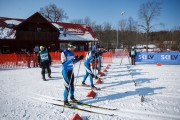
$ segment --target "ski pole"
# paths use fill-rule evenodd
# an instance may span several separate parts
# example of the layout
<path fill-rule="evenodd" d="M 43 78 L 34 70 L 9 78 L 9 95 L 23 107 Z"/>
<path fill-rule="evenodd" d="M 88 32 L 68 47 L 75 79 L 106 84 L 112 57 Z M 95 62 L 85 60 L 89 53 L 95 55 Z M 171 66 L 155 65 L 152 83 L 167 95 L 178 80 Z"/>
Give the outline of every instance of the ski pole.
<path fill-rule="evenodd" d="M 133 81 L 135 86 L 137 85 L 134 79 L 133 79 L 133 75 L 128 67 L 127 65 L 127 67 L 129 70 L 129 72 L 132 78 L 132 82 Z"/>
<path fill-rule="evenodd" d="M 71 75 L 69 82 L 67 93 L 67 94 L 66 98 L 69 94 L 69 93 L 71 82 L 74 70 L 75 64 L 73 64 L 73 67 Z M 65 104 L 63 105 L 63 109 L 61 113 L 63 113 L 64 112 Z"/>
<path fill-rule="evenodd" d="M 77 77 L 78 77 L 81 64 L 81 61 L 80 61 L 77 74 L 76 77 L 75 85 L 74 89 L 75 89 L 77 81 Z"/>
<path fill-rule="evenodd" d="M 96 61 L 97 57 L 95 55 L 95 64 L 94 65 L 95 75 L 95 77 L 97 73 L 96 72 L 96 67 L 97 69 L 96 65 Z"/>

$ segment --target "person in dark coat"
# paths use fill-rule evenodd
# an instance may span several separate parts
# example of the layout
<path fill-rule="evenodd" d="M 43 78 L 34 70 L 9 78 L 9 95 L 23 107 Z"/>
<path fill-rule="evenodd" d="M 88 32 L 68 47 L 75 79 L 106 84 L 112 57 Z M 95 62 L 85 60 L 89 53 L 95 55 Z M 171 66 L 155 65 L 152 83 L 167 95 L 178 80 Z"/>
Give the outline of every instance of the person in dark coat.
<path fill-rule="evenodd" d="M 133 48 L 129 51 L 129 55 L 131 58 L 131 64 L 134 65 L 135 65 L 135 63 L 136 51 L 134 47 L 131 47 Z"/>
<path fill-rule="evenodd" d="M 51 57 L 47 50 L 44 50 L 46 49 L 42 46 L 40 46 L 40 50 L 38 54 L 38 63 L 41 68 L 42 68 L 41 75 L 42 73 L 42 78 L 45 82 L 46 81 L 45 74 L 45 69 L 47 69 L 49 79 L 50 77 L 51 79 L 51 71 L 50 67 L 52 62 Z"/>

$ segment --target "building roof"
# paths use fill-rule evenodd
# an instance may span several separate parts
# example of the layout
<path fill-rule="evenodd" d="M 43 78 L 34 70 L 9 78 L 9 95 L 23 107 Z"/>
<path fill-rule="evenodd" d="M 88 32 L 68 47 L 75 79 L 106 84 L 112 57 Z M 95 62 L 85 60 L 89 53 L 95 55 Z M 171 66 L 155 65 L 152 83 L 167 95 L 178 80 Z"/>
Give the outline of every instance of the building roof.
<path fill-rule="evenodd" d="M 67 23 L 59 22 L 49 22 L 55 29 L 59 30 L 60 35 L 59 36 L 59 40 L 62 41 L 97 41 L 96 35 L 95 35 L 90 27 L 86 25 L 78 24 Z M 31 19 L 32 16 L 40 13 L 36 13 L 34 14 L 28 18 L 27 19 L 23 19 L 11 18 L 0 17 L 0 39 L 14 39 L 16 38 L 15 34 L 17 29 L 24 24 L 25 24 L 28 19 Z"/>
<path fill-rule="evenodd" d="M 59 22 L 55 22 L 57 23 L 52 23 L 55 27 L 59 29 L 60 33 L 59 39 L 62 41 L 70 40 L 73 41 L 97 41 L 97 39 L 95 35 L 90 27 L 86 25 L 77 24 L 65 23 Z"/>
<path fill-rule="evenodd" d="M 137 45 L 136 46 L 137 49 L 142 49 L 146 47 L 146 45 L 142 45 L 139 44 Z M 157 46 L 152 44 L 149 44 L 148 47 L 149 49 L 153 49 L 157 48 Z"/>
<path fill-rule="evenodd" d="M 28 22 L 34 23 L 38 23 L 39 25 L 39 23 L 48 24 L 48 26 L 52 27 L 57 33 L 59 31 L 56 27 L 51 24 L 51 22 L 50 22 L 46 19 L 38 12 L 35 13 L 28 18 L 23 21 L 24 22 L 19 22 L 19 24 L 16 24 L 15 28 L 13 29 L 17 30 L 21 27 L 24 27 L 22 26 Z"/>

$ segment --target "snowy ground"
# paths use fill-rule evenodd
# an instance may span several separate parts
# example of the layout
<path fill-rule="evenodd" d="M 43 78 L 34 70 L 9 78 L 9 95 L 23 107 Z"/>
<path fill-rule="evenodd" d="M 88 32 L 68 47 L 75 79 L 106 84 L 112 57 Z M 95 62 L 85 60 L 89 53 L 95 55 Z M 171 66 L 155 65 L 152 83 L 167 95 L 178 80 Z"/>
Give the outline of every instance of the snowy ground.
<path fill-rule="evenodd" d="M 99 111 L 105 113 L 113 113 L 114 116 L 103 115 L 99 114 L 91 113 L 65 108 L 64 114 L 62 112 L 62 107 L 60 107 L 33 99 L 33 97 L 46 98 L 40 95 L 48 96 L 53 97 L 59 99 L 63 99 L 63 81 L 61 73 L 61 65 L 52 65 L 52 78 L 47 81 L 42 81 L 40 72 L 42 72 L 40 68 L 15 69 L 9 70 L 0 70 L 0 120 L 68 120 L 77 113 L 84 119 L 88 117 L 88 120 L 136 120 L 180 120 L 180 65 L 167 65 L 157 66 L 153 64 L 149 65 L 147 64 L 137 64 L 136 66 L 132 66 L 127 64 L 127 60 L 123 60 L 123 64 L 119 65 L 118 61 L 121 59 L 115 58 L 113 62 L 107 72 L 105 77 L 102 77 L 103 84 L 95 85 L 98 87 L 102 88 L 102 91 L 94 91 L 98 94 L 94 99 L 85 97 L 90 90 L 84 88 L 79 86 L 83 78 L 85 72 L 84 67 L 82 62 L 81 65 L 81 69 L 79 74 L 77 78 L 75 97 L 82 102 L 95 105 L 111 108 L 117 108 L 117 110 L 104 110 L 92 108 L 88 108 L 87 106 L 81 106 L 82 108 L 87 109 Z M 77 75 L 79 64 L 78 62 L 75 66 L 75 75 Z M 142 103 L 141 100 L 142 96 L 144 96 L 144 100 Z M 89 84 L 89 77 L 86 83 Z M 133 81 L 137 82 L 135 86 Z M 103 66 L 107 66 L 107 64 L 103 64 Z"/>

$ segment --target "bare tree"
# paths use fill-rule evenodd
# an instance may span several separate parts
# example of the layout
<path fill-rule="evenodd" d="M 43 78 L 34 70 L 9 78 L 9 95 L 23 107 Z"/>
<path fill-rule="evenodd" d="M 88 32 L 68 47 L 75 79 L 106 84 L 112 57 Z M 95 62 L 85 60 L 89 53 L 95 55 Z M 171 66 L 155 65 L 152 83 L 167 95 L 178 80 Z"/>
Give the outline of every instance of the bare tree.
<path fill-rule="evenodd" d="M 74 19 L 70 21 L 71 23 L 78 24 L 84 24 L 89 26 L 92 27 L 96 26 L 95 21 L 91 21 L 91 19 L 90 18 L 86 16 L 84 19 Z"/>
<path fill-rule="evenodd" d="M 47 19 L 52 22 L 62 21 L 64 19 L 68 19 L 68 17 L 64 11 L 63 9 L 59 8 L 54 4 L 48 4 L 50 5 L 43 7 L 45 8 L 40 8 L 40 11 L 39 11 L 41 15 L 42 15 Z"/>
<path fill-rule="evenodd" d="M 124 49 L 124 42 L 126 41 L 124 40 L 124 34 L 127 27 L 127 20 L 123 19 L 122 20 L 119 20 L 119 22 L 118 22 L 118 32 L 117 32 L 117 36 L 118 38 L 117 38 L 119 42 L 119 38 L 120 38 L 120 42 L 121 44 L 120 44 L 122 48 Z M 119 32 L 119 27 L 120 27 L 120 32 Z M 117 47 L 120 45 L 117 45 Z M 119 33 L 120 33 L 120 34 Z"/>
<path fill-rule="evenodd" d="M 71 20 L 70 23 L 77 24 L 84 24 L 84 23 L 83 19 L 73 19 L 75 20 Z"/>
<path fill-rule="evenodd" d="M 137 31 L 137 22 L 135 21 L 134 20 L 132 17 L 129 17 L 128 20 L 128 26 L 127 30 L 131 32 L 133 31 Z"/>
<path fill-rule="evenodd" d="M 84 23 L 89 26 L 91 26 L 91 22 L 92 23 L 90 18 L 86 16 L 84 19 Z"/>
<path fill-rule="evenodd" d="M 129 17 L 127 21 L 127 25 L 126 32 L 122 35 L 124 35 L 124 41 L 125 39 L 124 43 L 125 47 L 129 49 L 130 47 L 136 45 L 138 43 L 137 38 L 138 37 L 137 32 L 138 31 L 137 26 L 137 21 L 136 21 L 131 17 Z"/>
<path fill-rule="evenodd" d="M 145 31 L 146 35 L 146 51 L 148 51 L 148 42 L 149 36 L 153 26 L 151 25 L 153 20 L 159 16 L 160 16 L 161 8 L 161 3 L 159 2 L 154 1 L 150 1 L 144 4 L 141 4 L 140 8 L 138 12 L 139 12 L 139 18 L 140 18 L 142 22 L 141 22 L 142 24 L 138 25 Z"/>
<path fill-rule="evenodd" d="M 104 22 L 104 31 L 108 31 L 112 30 L 112 25 L 110 23 L 106 22 L 105 24 Z"/>
<path fill-rule="evenodd" d="M 121 31 L 125 31 L 125 30 L 127 26 L 127 20 L 123 19 L 121 20 L 119 20 L 118 24 L 118 28 L 119 28 L 119 26 Z"/>

